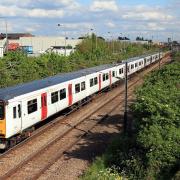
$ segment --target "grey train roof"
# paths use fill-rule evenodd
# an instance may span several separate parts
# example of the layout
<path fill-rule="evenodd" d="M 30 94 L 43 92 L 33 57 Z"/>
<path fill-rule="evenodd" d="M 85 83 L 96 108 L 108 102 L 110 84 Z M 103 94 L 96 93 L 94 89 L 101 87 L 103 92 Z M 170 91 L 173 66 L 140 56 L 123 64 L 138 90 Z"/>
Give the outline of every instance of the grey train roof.
<path fill-rule="evenodd" d="M 37 80 L 30 82 L 14 86 L 1 89 L 0 90 L 0 100 L 4 100 L 6 101 L 15 97 L 18 96 L 31 92 L 45 88 L 51 86 L 68 81 L 77 78 L 93 73 L 109 68 L 116 66 L 112 64 L 106 64 L 108 65 L 103 65 L 95 67 L 84 69 L 78 71 L 67 73 L 63 73 L 53 76 L 42 79 L 41 80 Z"/>

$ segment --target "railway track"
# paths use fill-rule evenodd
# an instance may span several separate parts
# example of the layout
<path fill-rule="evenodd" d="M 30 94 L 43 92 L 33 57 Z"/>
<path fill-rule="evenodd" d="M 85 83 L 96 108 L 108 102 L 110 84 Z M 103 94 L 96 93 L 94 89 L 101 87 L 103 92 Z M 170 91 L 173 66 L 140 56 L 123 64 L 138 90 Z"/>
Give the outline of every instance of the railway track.
<path fill-rule="evenodd" d="M 122 104 L 124 95 L 122 95 L 124 90 L 122 90 L 114 95 L 114 96 L 103 103 L 97 109 L 86 116 L 86 117 L 75 123 L 69 123 L 67 121 L 60 124 L 66 126 L 63 133 L 57 134 L 47 143 L 28 155 L 24 158 L 18 163 L 14 164 L 14 166 L 10 168 L 2 174 L 0 178 L 3 179 L 13 178 L 18 179 L 23 179 L 28 176 L 31 179 L 36 179 L 44 172 L 57 160 L 63 156 L 64 152 L 70 148 L 75 144 L 85 135 L 90 132 L 90 130 L 94 128 L 98 123 L 108 116 L 108 114 L 112 112 L 114 108 Z M 129 83 L 129 93 L 132 93 L 134 86 L 140 82 L 139 78 Z M 38 132 L 32 137 L 31 142 L 35 138 L 37 138 L 41 134 L 42 136 L 44 132 L 43 130 L 38 133 Z M 16 149 L 20 148 L 23 145 L 27 144 L 31 141 L 29 139 L 15 148 Z M 13 150 L 9 150 L 4 156 L 7 161 L 9 153 L 13 155 Z M 49 128 L 55 127 L 58 123 L 52 123 Z M 98 114 L 101 114 L 100 118 L 95 119 L 94 115 L 98 117 Z M 102 113 L 102 109 L 105 109 L 104 113 Z M 150 68 L 148 72 L 152 70 L 151 66 Z M 83 126 L 86 127 L 87 128 L 83 128 Z M 1 157 L 0 160 L 1 162 Z"/>

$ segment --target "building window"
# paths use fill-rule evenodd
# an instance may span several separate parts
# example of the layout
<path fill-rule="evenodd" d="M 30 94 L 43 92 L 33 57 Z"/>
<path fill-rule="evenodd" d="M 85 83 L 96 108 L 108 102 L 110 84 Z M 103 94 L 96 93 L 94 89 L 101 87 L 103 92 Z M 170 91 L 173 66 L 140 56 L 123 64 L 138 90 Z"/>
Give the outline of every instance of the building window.
<path fill-rule="evenodd" d="M 28 110 L 28 114 L 30 114 L 36 111 L 37 111 L 37 99 L 32 99 L 34 100 L 31 100 L 27 102 Z"/>
<path fill-rule="evenodd" d="M 104 73 L 103 75 L 103 81 L 107 80 L 106 79 L 106 75 Z"/>
<path fill-rule="evenodd" d="M 79 93 L 80 91 L 80 84 L 79 83 L 75 85 L 75 93 Z"/>
<path fill-rule="evenodd" d="M 94 78 L 90 79 L 90 87 L 94 86 L 93 85 L 93 79 Z"/>
<path fill-rule="evenodd" d="M 51 102 L 52 104 L 58 102 L 58 91 L 51 93 Z"/>
<path fill-rule="evenodd" d="M 16 112 L 16 107 L 13 107 L 13 118 L 15 119 L 17 117 Z"/>
<path fill-rule="evenodd" d="M 112 72 L 112 77 L 115 77 L 115 71 Z"/>
<path fill-rule="evenodd" d="M 94 85 L 97 85 L 98 84 L 98 80 L 96 76 L 94 79 Z"/>
<path fill-rule="evenodd" d="M 81 83 L 81 91 L 85 90 L 86 86 L 85 88 L 85 81 L 84 81 L 82 82 Z"/>
<path fill-rule="evenodd" d="M 60 100 L 67 98 L 66 97 L 66 89 L 64 88 L 65 89 L 61 89 L 60 92 Z"/>

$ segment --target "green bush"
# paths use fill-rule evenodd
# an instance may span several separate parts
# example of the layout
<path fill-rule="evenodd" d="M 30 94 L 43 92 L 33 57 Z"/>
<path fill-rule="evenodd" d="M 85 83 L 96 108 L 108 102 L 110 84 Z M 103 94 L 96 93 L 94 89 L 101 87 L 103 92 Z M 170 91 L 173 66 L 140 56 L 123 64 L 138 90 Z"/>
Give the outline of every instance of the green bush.
<path fill-rule="evenodd" d="M 24 53 L 20 51 L 14 52 L 8 52 L 6 56 L 0 60 L 0 88 L 18 84 L 21 83 L 28 82 L 33 80 L 40 79 L 60 73 L 75 71 L 81 69 L 96 66 L 103 64 L 107 64 L 121 60 L 132 56 L 136 56 L 145 53 L 157 50 L 154 46 L 150 50 L 145 48 L 143 45 L 132 45 L 126 44 L 125 46 L 119 42 L 112 42 L 108 43 L 98 37 L 97 39 L 94 33 L 93 35 L 88 37 L 82 41 L 82 43 L 78 45 L 75 52 L 68 57 L 62 56 L 52 53 L 44 54 L 39 57 L 29 57 Z M 121 53 L 122 46 L 126 50 Z M 112 48 L 112 43 L 114 43 L 114 51 Z"/>
<path fill-rule="evenodd" d="M 110 167 L 116 167 L 116 172 L 119 177 L 126 177 L 131 180 L 139 180 L 155 179 L 159 180 L 172 179 L 177 180 L 180 176 L 180 134 L 180 107 L 179 109 L 180 101 L 180 76 L 179 72 L 180 66 L 180 54 L 178 54 L 173 58 L 177 61 L 171 64 L 166 66 L 159 71 L 156 71 L 146 77 L 144 84 L 136 91 L 137 101 L 131 106 L 134 116 L 133 130 L 130 135 L 121 135 L 114 140 L 104 155 L 96 160 L 92 167 L 96 167 L 97 169 L 89 168 L 87 177 L 96 177 L 101 170 L 105 170 Z"/>

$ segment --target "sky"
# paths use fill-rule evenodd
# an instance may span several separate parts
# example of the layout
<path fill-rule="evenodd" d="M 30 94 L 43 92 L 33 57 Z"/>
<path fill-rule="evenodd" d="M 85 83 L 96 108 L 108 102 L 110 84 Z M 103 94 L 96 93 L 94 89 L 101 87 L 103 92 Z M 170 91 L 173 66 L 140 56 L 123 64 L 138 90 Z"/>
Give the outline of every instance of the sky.
<path fill-rule="evenodd" d="M 102 36 L 109 39 L 114 39 L 120 36 L 125 36 L 134 39 L 138 36 L 142 36 L 145 38 L 161 41 L 167 41 L 168 36 L 174 40 L 180 40 L 180 0 L 0 0 L 0 33 L 5 31 L 5 20 L 7 23 L 7 29 L 9 33 L 22 32 L 22 33 L 27 32 L 39 36 L 39 35 L 54 36 L 67 36 L 70 38 L 76 38 L 87 34 L 93 32 L 99 36 Z"/>

